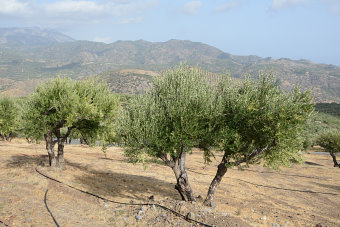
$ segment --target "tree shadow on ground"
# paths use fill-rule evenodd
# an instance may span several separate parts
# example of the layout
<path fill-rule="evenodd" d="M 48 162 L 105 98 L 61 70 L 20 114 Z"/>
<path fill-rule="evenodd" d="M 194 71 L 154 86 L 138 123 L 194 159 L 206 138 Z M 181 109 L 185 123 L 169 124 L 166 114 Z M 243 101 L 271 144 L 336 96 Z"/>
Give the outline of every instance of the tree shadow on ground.
<path fill-rule="evenodd" d="M 322 165 L 317 163 L 306 161 L 305 160 L 305 164 L 309 165 L 318 166 L 324 166 Z"/>
<path fill-rule="evenodd" d="M 101 157 L 98 159 L 105 160 L 115 161 L 115 159 L 109 158 Z"/>
<path fill-rule="evenodd" d="M 84 188 L 89 192 L 97 194 L 106 197 L 114 197 L 122 199 L 126 202 L 126 200 L 148 200 L 148 197 L 153 196 L 160 199 L 166 197 L 179 200 L 180 196 L 174 187 L 174 184 L 150 177 L 132 174 L 128 174 L 109 171 L 105 171 L 95 170 L 86 166 L 74 162 L 66 161 L 67 166 L 81 170 L 84 173 L 80 176 L 75 176 L 74 182 Z M 134 168 L 132 164 L 130 168 Z"/>
<path fill-rule="evenodd" d="M 329 189 L 334 189 L 332 190 L 340 191 L 340 185 L 335 185 L 325 184 L 314 182 L 316 185 Z"/>
<path fill-rule="evenodd" d="M 177 200 L 181 199 L 178 193 L 175 189 L 173 183 L 171 183 L 150 177 L 132 174 L 120 173 L 109 171 L 96 170 L 86 165 L 69 161 L 66 158 L 65 163 L 65 174 L 68 169 L 70 174 L 73 170 L 82 172 L 82 174 L 74 176 L 74 180 L 70 184 L 76 187 L 82 188 L 89 192 L 97 194 L 104 197 L 118 198 L 124 201 L 137 200 L 146 200 L 152 195 L 157 199 L 165 198 L 166 197 Z M 48 168 L 48 155 L 14 155 L 6 164 L 6 168 L 34 168 L 37 166 L 46 166 L 45 173 Z M 64 182 L 61 176 L 56 179 Z M 135 168 L 134 167 L 131 163 L 131 168 Z"/>
<path fill-rule="evenodd" d="M 9 168 L 15 168 L 30 167 L 34 167 L 38 165 L 43 166 L 47 166 L 48 164 L 48 155 L 15 155 L 11 157 L 11 161 L 10 159 L 6 164 L 6 167 Z"/>
<path fill-rule="evenodd" d="M 265 173 L 265 174 L 267 173 L 281 175 L 289 176 L 294 177 L 309 178 L 313 179 L 326 180 L 330 178 L 328 177 L 320 177 L 304 175 L 294 174 L 286 173 L 278 171 L 268 171 L 268 168 L 267 171 L 262 171 L 247 169 L 242 170 L 240 171 L 247 171 L 261 173 L 259 174 Z M 314 163 L 318 166 L 319 164 Z M 324 166 L 322 165 L 320 165 L 320 166 Z"/>
<path fill-rule="evenodd" d="M 261 174 L 273 174 L 289 176 L 296 177 L 308 178 L 315 179 L 326 180 L 329 178 L 324 177 L 324 178 L 312 176 L 301 175 L 293 174 L 289 174 L 277 171 L 276 172 L 270 171 L 263 171 L 247 169 L 237 170 L 239 171 L 246 171 L 253 172 Z M 198 172 L 192 169 L 188 168 L 186 169 L 190 172 L 192 172 L 200 175 L 215 176 L 215 175 L 203 173 L 204 172 Z"/>

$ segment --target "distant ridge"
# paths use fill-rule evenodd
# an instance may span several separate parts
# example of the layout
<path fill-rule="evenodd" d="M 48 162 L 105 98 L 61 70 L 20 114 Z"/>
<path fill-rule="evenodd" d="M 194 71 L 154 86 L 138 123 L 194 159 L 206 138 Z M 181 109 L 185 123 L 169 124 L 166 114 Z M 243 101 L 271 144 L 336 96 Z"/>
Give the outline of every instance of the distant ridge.
<path fill-rule="evenodd" d="M 129 87 L 129 78 L 133 78 L 134 87 L 139 80 L 144 82 L 143 87 L 148 87 L 150 82 L 148 76 L 135 77 L 138 73 L 120 80 L 119 75 L 127 75 L 120 73 L 111 73 L 126 69 L 133 69 L 151 71 L 156 73 L 184 62 L 190 65 L 196 65 L 212 73 L 230 72 L 231 76 L 237 78 L 242 78 L 245 73 L 249 73 L 255 77 L 260 71 L 271 72 L 277 75 L 283 89 L 290 89 L 296 85 L 300 85 L 302 89 L 311 89 L 317 102 L 335 102 L 340 103 L 340 67 L 326 64 L 316 64 L 308 60 L 293 60 L 286 58 L 277 59 L 260 57 L 252 55 L 248 56 L 239 56 L 224 52 L 212 46 L 203 43 L 174 39 L 164 42 L 149 42 L 144 40 L 130 41 L 118 41 L 110 44 L 88 41 L 76 41 L 60 33 L 37 28 L 30 28 L 22 29 L 17 28 L 10 30 L 13 35 L 8 35 L 9 30 L 0 29 L 0 40 L 6 37 L 6 42 L 0 41 L 0 73 L 0 78 L 5 78 L 11 81 L 11 86 L 0 84 L 0 92 L 10 89 L 15 89 L 13 81 L 37 80 L 51 78 L 57 75 L 68 76 L 77 79 L 108 72 L 105 77 L 109 80 L 109 74 L 115 77 L 110 81 L 120 81 L 118 86 L 123 86 L 128 93 L 139 92 L 133 87 Z M 16 46 L 12 44 L 16 42 L 21 44 Z M 116 91 L 121 91 L 117 86 Z M 114 82 L 111 86 L 115 86 Z"/>
<path fill-rule="evenodd" d="M 51 45 L 49 44 L 68 42 L 74 41 L 72 38 L 65 35 L 56 31 L 48 29 L 44 29 L 36 27 L 29 28 L 0 28 L 0 44 L 4 45 L 17 46 L 28 46 Z"/>

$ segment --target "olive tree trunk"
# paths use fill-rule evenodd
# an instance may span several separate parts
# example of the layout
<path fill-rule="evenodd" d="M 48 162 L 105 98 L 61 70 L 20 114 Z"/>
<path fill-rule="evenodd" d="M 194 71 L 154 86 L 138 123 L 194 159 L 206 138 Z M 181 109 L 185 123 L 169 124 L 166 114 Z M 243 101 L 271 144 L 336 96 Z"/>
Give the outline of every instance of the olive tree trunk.
<path fill-rule="evenodd" d="M 5 137 L 6 141 L 11 142 L 12 138 L 12 134 L 11 133 L 7 135 L 5 135 Z"/>
<path fill-rule="evenodd" d="M 58 138 L 58 147 L 57 162 L 57 166 L 62 169 L 64 168 L 64 148 L 65 142 L 62 138 Z"/>
<path fill-rule="evenodd" d="M 61 134 L 60 129 L 59 127 L 56 131 L 55 129 L 55 133 L 57 137 L 58 146 L 57 163 L 57 167 L 60 167 L 58 168 L 63 169 L 64 167 L 64 147 L 68 137 L 70 134 L 73 127 L 69 127 L 67 132 L 63 137 Z"/>
<path fill-rule="evenodd" d="M 11 133 L 9 134 L 2 134 L 4 135 L 0 134 L 0 138 L 1 137 L 3 141 L 7 141 L 10 142 L 12 138 L 12 134 Z"/>
<path fill-rule="evenodd" d="M 204 202 L 204 205 L 208 206 L 212 206 L 212 204 L 216 190 L 227 170 L 226 164 L 227 162 L 227 154 L 225 153 L 219 165 L 218 164 L 218 169 L 216 174 L 209 188 L 209 190 L 206 198 Z M 264 150 L 269 149 L 277 144 L 274 140 L 272 144 L 272 145 L 264 147 L 260 149 L 256 150 L 253 151 L 250 155 L 238 160 L 233 163 L 233 166 L 238 166 L 243 163 L 247 162 L 251 160 L 262 153 Z"/>
<path fill-rule="evenodd" d="M 52 167 L 56 167 L 56 159 L 55 155 L 54 148 L 56 141 L 53 141 L 52 131 L 48 130 L 46 134 L 44 134 L 45 139 L 46 143 L 46 149 L 48 153 L 49 161 L 49 165 Z"/>
<path fill-rule="evenodd" d="M 186 170 L 185 164 L 186 158 L 186 152 L 182 152 L 178 157 L 174 158 L 175 157 L 172 158 L 173 164 L 171 167 L 175 175 L 177 183 L 175 187 L 177 189 L 181 196 L 183 200 L 188 201 L 195 202 L 196 200 L 193 192 L 190 186 L 187 173 Z"/>
<path fill-rule="evenodd" d="M 216 190 L 226 172 L 227 172 L 227 166 L 226 168 L 225 158 L 223 157 L 221 162 L 218 166 L 218 169 L 216 174 L 210 185 L 207 195 L 206 200 L 205 198 L 204 205 L 207 206 L 213 206 L 213 202 Z"/>
<path fill-rule="evenodd" d="M 330 153 L 330 154 L 332 157 L 334 163 L 334 167 L 340 167 L 340 166 L 337 161 L 336 158 L 336 157 L 335 153 L 331 152 Z"/>

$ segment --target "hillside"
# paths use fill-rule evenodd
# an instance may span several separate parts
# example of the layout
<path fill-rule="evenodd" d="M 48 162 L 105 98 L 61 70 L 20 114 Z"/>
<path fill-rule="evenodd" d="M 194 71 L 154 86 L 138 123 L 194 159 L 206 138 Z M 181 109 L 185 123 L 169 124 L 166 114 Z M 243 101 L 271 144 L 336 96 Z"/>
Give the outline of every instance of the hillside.
<path fill-rule="evenodd" d="M 154 78 L 161 75 L 152 71 L 140 70 L 131 70 L 126 69 L 126 70 L 111 71 L 100 74 L 98 78 L 102 79 L 107 82 L 110 88 L 114 93 L 131 94 L 140 94 L 145 93 L 145 91 L 151 88 Z"/>
<path fill-rule="evenodd" d="M 273 71 L 281 82 L 282 88 L 289 89 L 296 85 L 300 85 L 304 89 L 312 89 L 318 102 L 340 102 L 340 67 L 323 64 L 315 64 L 307 60 L 296 61 L 284 58 L 280 59 L 264 58 L 256 56 L 238 56 L 226 53 L 214 47 L 202 43 L 183 40 L 170 40 L 166 42 L 150 42 L 142 40 L 132 41 L 119 41 L 109 44 L 86 41 L 72 41 L 68 39 L 55 38 L 55 42 L 48 41 L 54 33 L 44 30 L 39 37 L 41 38 L 37 45 L 29 45 L 25 40 L 32 36 L 23 36 L 19 39 L 9 39 L 13 36 L 6 36 L 6 42 L 0 42 L 0 78 L 5 78 L 14 81 L 22 81 L 51 78 L 57 75 L 66 76 L 78 79 L 107 72 L 106 79 L 110 73 L 125 69 L 135 69 L 158 72 L 183 62 L 193 65 L 197 65 L 208 71 L 215 73 L 230 72 L 233 78 L 241 78 L 246 72 L 256 76 L 259 71 Z M 118 86 L 126 87 L 135 82 L 128 82 L 129 78 L 136 79 L 136 77 L 126 77 L 119 81 Z M 2 84 L 0 92 L 17 88 L 6 84 Z M 22 44 L 16 47 L 10 44 L 17 41 Z M 128 91 L 134 93 L 134 87 L 130 87 Z M 149 79 L 144 77 L 143 82 L 148 83 Z M 4 36 L 0 31 L 0 41 Z M 117 81 L 116 73 L 112 80 Z M 41 37 L 46 37 L 46 41 Z M 30 92 L 28 90 L 21 93 Z"/>

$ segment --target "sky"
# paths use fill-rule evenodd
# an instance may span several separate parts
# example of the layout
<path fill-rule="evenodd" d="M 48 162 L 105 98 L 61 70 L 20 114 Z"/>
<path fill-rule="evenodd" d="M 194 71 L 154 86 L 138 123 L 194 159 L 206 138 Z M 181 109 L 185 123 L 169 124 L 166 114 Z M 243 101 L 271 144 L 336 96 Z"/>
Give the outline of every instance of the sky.
<path fill-rule="evenodd" d="M 119 40 L 137 40 L 141 39 L 154 42 L 164 42 L 171 39 L 189 40 L 208 44 L 216 47 L 222 51 L 237 55 L 255 55 L 263 57 L 300 59 L 307 59 L 317 63 L 333 64 L 340 66 L 340 0 L 96 0 L 0 0 L 0 27 L 37 27 L 53 29 L 63 33 L 77 40 L 88 40 L 109 43 Z"/>

